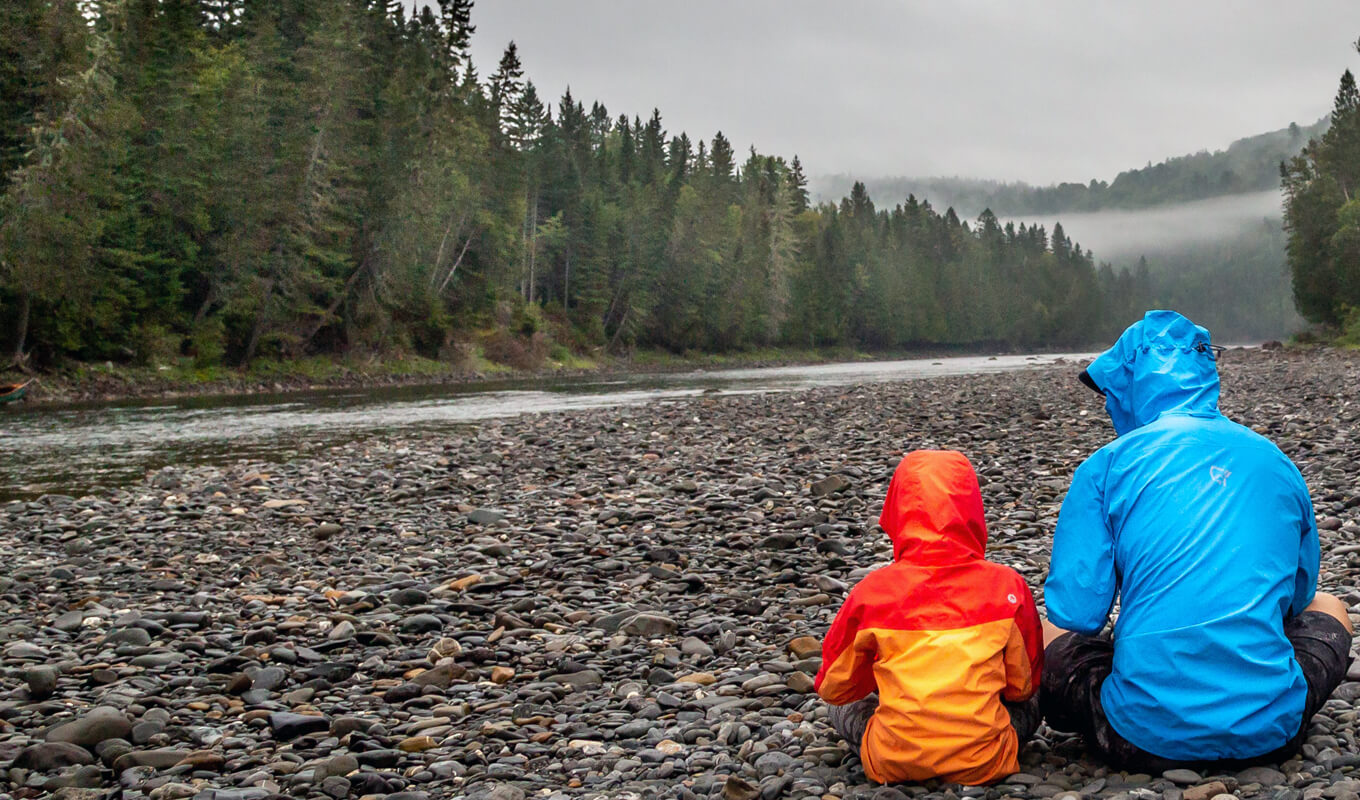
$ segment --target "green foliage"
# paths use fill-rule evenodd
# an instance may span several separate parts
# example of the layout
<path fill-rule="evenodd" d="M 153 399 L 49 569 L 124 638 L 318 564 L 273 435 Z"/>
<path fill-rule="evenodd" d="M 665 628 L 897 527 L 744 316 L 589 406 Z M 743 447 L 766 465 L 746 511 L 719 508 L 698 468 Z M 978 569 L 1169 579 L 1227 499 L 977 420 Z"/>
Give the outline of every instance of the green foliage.
<path fill-rule="evenodd" d="M 1340 332 L 1334 341 L 1338 345 L 1351 348 L 1360 348 L 1360 307 L 1353 307 L 1347 306 L 1342 311 L 1342 322 Z"/>
<path fill-rule="evenodd" d="M 1300 155 L 1281 166 L 1281 177 L 1286 196 L 1285 223 L 1289 237 L 1287 247 L 1295 301 L 1299 311 L 1307 320 L 1329 326 L 1350 328 L 1354 308 L 1360 307 L 1360 92 L 1349 69 L 1342 76 L 1331 116 L 1331 127 L 1318 139 L 1312 140 Z"/>
<path fill-rule="evenodd" d="M 22 1 L 0 15 L 0 53 L 13 58 L 0 73 L 0 149 L 6 180 L 0 202 L 0 308 L 12 323 L 0 335 L 13 354 L 51 364 L 66 358 L 189 364 L 200 374 L 228 363 L 268 371 L 276 359 L 304 365 L 316 354 L 379 353 L 462 360 L 479 369 L 580 362 L 571 354 L 659 347 L 674 352 L 725 352 L 772 347 L 847 348 L 1006 342 L 1029 346 L 1094 343 L 1151 301 L 1142 284 L 1098 276 L 1092 255 L 1056 231 L 999 225 L 991 214 L 973 224 L 915 199 L 877 208 L 861 184 L 842 203 L 810 207 L 802 163 L 751 151 L 742 160 L 721 132 L 706 141 L 667 133 L 661 114 L 613 116 L 600 102 L 587 106 L 567 92 L 552 108 L 526 77 L 513 42 L 483 85 L 467 54 L 473 19 L 470 0 L 443 0 L 408 17 L 403 3 L 333 0 L 297 4 L 94 1 L 78 4 Z"/>

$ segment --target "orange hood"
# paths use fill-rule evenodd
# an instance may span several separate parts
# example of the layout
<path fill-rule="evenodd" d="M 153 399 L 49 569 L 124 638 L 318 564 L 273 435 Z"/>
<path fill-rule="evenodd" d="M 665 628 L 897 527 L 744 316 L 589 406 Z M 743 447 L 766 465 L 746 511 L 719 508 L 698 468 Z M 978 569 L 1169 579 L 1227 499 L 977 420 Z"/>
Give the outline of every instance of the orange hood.
<path fill-rule="evenodd" d="M 910 559 L 913 563 L 928 564 L 955 563 L 984 557 L 987 536 L 983 507 L 977 477 L 967 457 L 956 451 L 917 450 L 910 453 L 900 462 L 891 481 L 879 522 L 894 544 L 894 560 Z"/>

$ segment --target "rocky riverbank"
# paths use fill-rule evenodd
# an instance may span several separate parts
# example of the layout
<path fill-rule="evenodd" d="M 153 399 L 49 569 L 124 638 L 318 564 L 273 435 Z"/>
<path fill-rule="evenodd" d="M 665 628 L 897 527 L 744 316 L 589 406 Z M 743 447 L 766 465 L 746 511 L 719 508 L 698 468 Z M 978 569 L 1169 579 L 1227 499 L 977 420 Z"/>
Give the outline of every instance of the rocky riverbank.
<path fill-rule="evenodd" d="M 1045 728 L 1023 751 L 1023 772 L 994 787 L 868 786 L 855 756 L 832 734 L 811 686 L 821 637 L 848 587 L 891 552 L 874 523 L 893 466 L 909 448 L 952 447 L 967 453 L 981 474 L 994 557 L 1041 585 L 1056 512 L 1073 468 L 1112 434 L 1096 397 L 1077 384 L 1068 368 L 781 394 L 719 396 L 646 406 L 525 417 L 484 425 L 466 436 L 365 441 L 301 462 L 161 471 L 133 490 L 82 498 L 55 496 L 0 506 L 0 675 L 0 796 L 200 798 L 331 797 L 445 798 L 616 797 L 1033 797 L 1206 800 L 1223 793 L 1274 800 L 1354 799 L 1360 791 L 1355 725 L 1360 682 L 1347 682 L 1315 721 L 1303 758 L 1231 775 L 1126 775 L 1087 760 L 1078 741 Z M 1357 423 L 1360 359 L 1344 353 L 1233 352 L 1223 361 L 1225 411 L 1275 439 L 1304 471 L 1313 491 L 1324 542 L 1321 584 L 1355 604 L 1360 563 Z"/>

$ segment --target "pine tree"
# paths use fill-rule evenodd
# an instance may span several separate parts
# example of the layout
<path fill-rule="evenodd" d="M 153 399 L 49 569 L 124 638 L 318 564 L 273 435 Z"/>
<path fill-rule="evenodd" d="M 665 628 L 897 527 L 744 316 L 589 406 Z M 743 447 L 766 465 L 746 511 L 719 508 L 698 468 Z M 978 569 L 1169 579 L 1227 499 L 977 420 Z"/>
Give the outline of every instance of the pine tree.
<path fill-rule="evenodd" d="M 524 91 L 523 69 L 515 42 L 511 41 L 507 46 L 501 58 L 497 69 L 489 79 L 489 99 L 501 132 L 508 132 L 513 125 L 515 109 L 520 102 Z"/>
<path fill-rule="evenodd" d="M 471 37 L 477 28 L 471 23 L 473 0 L 438 0 L 440 12 L 439 20 L 443 35 L 444 50 L 442 54 L 449 75 L 456 74 L 460 64 L 470 63 L 469 52 Z"/>
<path fill-rule="evenodd" d="M 807 188 L 807 179 L 804 173 L 799 157 L 795 155 L 790 165 L 788 180 L 792 194 L 795 213 L 801 213 L 809 208 L 809 194 Z"/>

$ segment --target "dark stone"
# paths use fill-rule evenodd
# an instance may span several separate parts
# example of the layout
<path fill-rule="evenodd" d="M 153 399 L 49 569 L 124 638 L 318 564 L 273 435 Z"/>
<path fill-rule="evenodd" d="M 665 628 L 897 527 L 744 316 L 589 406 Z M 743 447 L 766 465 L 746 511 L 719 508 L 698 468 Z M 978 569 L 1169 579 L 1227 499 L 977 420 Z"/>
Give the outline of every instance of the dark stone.
<path fill-rule="evenodd" d="M 329 731 L 330 727 L 330 720 L 323 716 L 306 715 L 287 712 L 274 712 L 269 715 L 268 721 L 275 740 L 286 741 L 308 734 Z"/>
<path fill-rule="evenodd" d="M 24 674 L 27 683 L 30 698 L 37 700 L 45 700 L 54 694 L 58 683 L 59 671 L 54 667 L 46 665 L 29 667 Z"/>

